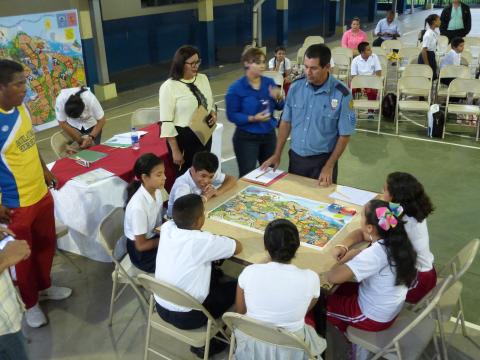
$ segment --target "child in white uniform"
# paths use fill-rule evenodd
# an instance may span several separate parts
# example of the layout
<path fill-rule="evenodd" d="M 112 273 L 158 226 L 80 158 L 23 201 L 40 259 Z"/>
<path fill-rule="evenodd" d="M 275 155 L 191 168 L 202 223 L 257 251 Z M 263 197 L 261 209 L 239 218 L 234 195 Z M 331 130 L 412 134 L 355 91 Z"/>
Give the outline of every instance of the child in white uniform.
<path fill-rule="evenodd" d="M 406 301 L 410 303 L 417 303 L 430 291 L 436 286 L 437 277 L 435 269 L 433 265 L 434 257 L 430 250 L 427 223 L 427 218 L 433 211 L 433 206 L 421 183 L 411 174 L 399 172 L 395 172 L 388 175 L 384 189 L 383 197 L 385 201 L 392 201 L 401 205 L 404 210 L 404 215 L 402 219 L 405 223 L 405 229 L 410 240 L 417 254 L 417 258 L 416 267 L 418 272 L 417 277 L 407 293 Z"/>
<path fill-rule="evenodd" d="M 133 265 L 146 272 L 153 273 L 155 269 L 156 256 L 159 239 L 157 234 L 153 230 L 162 223 L 163 207 L 163 203 L 167 200 L 162 197 L 162 190 L 166 179 L 164 165 L 162 159 L 151 153 L 146 153 L 139 157 L 134 166 L 134 170 L 135 180 L 127 187 L 128 198 L 125 212 L 124 227 L 124 232 L 127 239 L 127 251 Z"/>
<path fill-rule="evenodd" d="M 352 232 L 343 242 L 334 248 L 334 256 L 340 261 L 327 274 L 328 281 L 333 284 L 342 284 L 335 292 L 327 297 L 327 320 L 344 333 L 349 326 L 368 331 L 381 331 L 390 327 L 403 307 L 408 288 L 416 278 L 416 253 L 405 231 L 403 222 L 399 220 L 403 210 L 400 205 L 379 200 L 372 200 L 364 206 L 362 213 L 361 228 Z M 350 246 L 367 240 L 372 244 L 364 250 L 354 249 L 349 251 Z"/>
<path fill-rule="evenodd" d="M 246 267 L 240 275 L 238 281 L 236 301 L 236 311 L 240 313 L 274 326 L 281 327 L 293 333 L 306 342 L 314 355 L 321 355 L 321 351 L 324 347 L 326 341 L 319 337 L 311 326 L 305 324 L 305 314 L 315 305 L 320 294 L 320 280 L 318 275 L 309 269 L 301 269 L 290 263 L 300 245 L 298 230 L 289 220 L 280 219 L 270 222 L 264 232 L 264 245 L 270 256 L 271 261 L 265 264 L 255 264 Z M 305 352 L 284 347 L 278 347 L 256 341 L 240 331 L 236 331 L 237 346 L 235 353 L 235 359 L 271 358 L 284 359 L 304 359 Z"/>
<path fill-rule="evenodd" d="M 445 56 L 441 61 L 440 68 L 441 69 L 447 65 L 461 65 L 461 61 L 462 53 L 464 49 L 464 39 L 459 37 L 455 37 L 457 38 L 452 39 L 451 45 L 451 49 Z M 441 83 L 448 86 L 454 78 L 442 78 Z"/>
<path fill-rule="evenodd" d="M 435 30 L 440 27 L 441 23 L 440 17 L 436 14 L 431 14 L 426 18 L 425 23 L 426 30 L 423 36 L 422 41 L 422 50 L 418 58 L 418 64 L 425 64 L 429 65 L 432 69 L 433 73 L 433 80 L 437 79 L 437 67 L 435 51 L 437 50 L 438 34 Z"/>

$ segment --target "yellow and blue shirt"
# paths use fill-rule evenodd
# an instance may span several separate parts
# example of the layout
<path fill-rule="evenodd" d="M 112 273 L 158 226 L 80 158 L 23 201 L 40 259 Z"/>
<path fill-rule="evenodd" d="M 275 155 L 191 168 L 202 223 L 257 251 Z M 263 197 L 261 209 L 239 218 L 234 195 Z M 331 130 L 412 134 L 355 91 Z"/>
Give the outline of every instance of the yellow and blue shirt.
<path fill-rule="evenodd" d="M 33 205 L 43 198 L 48 190 L 44 178 L 43 170 L 36 144 L 35 135 L 32 126 L 30 115 L 24 104 L 7 112 L 0 108 L 0 185 L 1 201 L 2 205 L 11 208 L 25 207 Z"/>

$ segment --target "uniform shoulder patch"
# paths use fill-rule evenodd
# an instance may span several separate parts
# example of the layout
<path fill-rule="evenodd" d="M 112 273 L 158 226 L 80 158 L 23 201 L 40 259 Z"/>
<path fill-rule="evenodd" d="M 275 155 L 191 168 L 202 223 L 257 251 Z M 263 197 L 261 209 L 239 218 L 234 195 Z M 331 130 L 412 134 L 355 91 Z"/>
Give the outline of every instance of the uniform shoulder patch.
<path fill-rule="evenodd" d="M 305 79 L 305 75 L 302 75 L 298 77 L 293 80 L 292 83 L 298 81 L 298 80 L 302 80 Z"/>
<path fill-rule="evenodd" d="M 340 83 L 337 83 L 335 86 L 335 88 L 341 92 L 344 96 L 348 96 L 350 93 L 349 89 L 344 85 Z"/>

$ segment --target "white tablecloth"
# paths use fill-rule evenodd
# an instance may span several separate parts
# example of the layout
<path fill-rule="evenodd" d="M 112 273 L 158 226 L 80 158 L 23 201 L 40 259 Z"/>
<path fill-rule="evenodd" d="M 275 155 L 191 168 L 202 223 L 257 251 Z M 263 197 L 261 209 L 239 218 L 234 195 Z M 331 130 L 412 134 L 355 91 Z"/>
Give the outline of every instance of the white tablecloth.
<path fill-rule="evenodd" d="M 59 190 L 52 190 L 55 206 L 55 217 L 68 227 L 68 233 L 58 240 L 58 248 L 84 256 L 97 261 L 110 262 L 110 258 L 101 245 L 98 236 L 99 225 L 105 216 L 115 207 L 125 207 L 127 183 L 118 177 L 114 176 L 86 187 L 78 182 L 70 180 Z M 221 150 L 223 125 L 219 123 L 213 135 L 212 144 L 212 151 L 221 161 Z"/>

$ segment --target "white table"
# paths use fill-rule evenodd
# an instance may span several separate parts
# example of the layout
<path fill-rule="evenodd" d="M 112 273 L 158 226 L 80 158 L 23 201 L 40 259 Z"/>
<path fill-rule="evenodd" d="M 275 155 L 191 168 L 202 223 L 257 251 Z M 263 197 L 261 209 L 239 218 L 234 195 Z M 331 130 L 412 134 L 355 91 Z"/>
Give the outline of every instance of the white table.
<path fill-rule="evenodd" d="M 87 257 L 93 260 L 104 262 L 111 262 L 110 258 L 101 245 L 98 236 L 99 225 L 105 216 L 115 207 L 125 207 L 127 182 L 118 177 L 114 176 L 91 185 L 85 186 L 75 181 L 70 180 L 59 190 L 52 190 L 55 206 L 55 217 L 68 227 L 68 234 L 58 239 L 58 248 L 67 251 Z M 212 150 L 221 160 L 223 125 L 218 123 L 212 137 Z M 54 162 L 48 165 L 51 169 Z"/>

